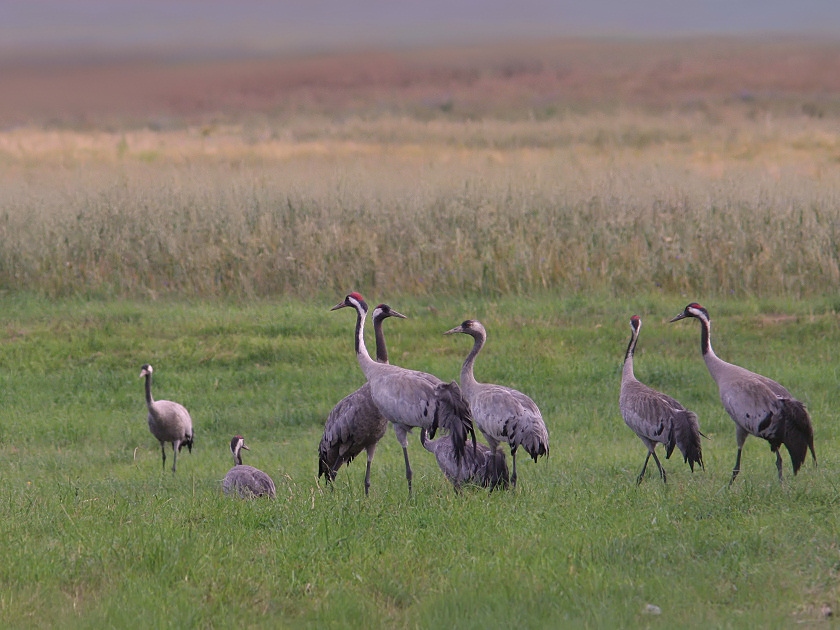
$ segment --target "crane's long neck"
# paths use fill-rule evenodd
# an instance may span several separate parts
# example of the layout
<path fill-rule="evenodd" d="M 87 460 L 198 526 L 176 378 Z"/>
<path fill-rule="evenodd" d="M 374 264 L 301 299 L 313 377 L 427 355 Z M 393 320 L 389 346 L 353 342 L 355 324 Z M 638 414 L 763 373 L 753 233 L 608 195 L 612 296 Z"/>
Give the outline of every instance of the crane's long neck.
<path fill-rule="evenodd" d="M 234 465 L 242 465 L 241 448 L 242 447 L 238 447 L 234 450 L 233 454 L 234 460 Z"/>
<path fill-rule="evenodd" d="M 724 367 L 726 363 L 716 356 L 712 348 L 710 338 L 710 321 L 702 318 L 698 318 L 701 324 L 701 351 L 705 362 L 713 378 L 717 381 L 720 373 L 720 369 Z"/>
<path fill-rule="evenodd" d="M 147 405 L 150 409 L 154 403 L 151 391 L 151 374 L 146 373 L 145 378 L 145 396 Z"/>
<path fill-rule="evenodd" d="M 461 386 L 465 391 L 477 383 L 474 374 L 474 365 L 476 358 L 486 341 L 486 336 L 476 331 L 470 333 L 474 340 L 474 345 L 463 364 L 460 377 L 461 382 Z"/>
<path fill-rule="evenodd" d="M 638 337 L 638 330 L 633 329 L 625 356 L 622 375 L 622 381 L 633 379 L 635 379 L 633 367 L 633 357 Z"/>
<path fill-rule="evenodd" d="M 376 347 L 376 361 L 380 363 L 389 363 L 389 359 L 382 325 L 385 318 L 379 318 L 375 317 L 373 321 Z"/>
<path fill-rule="evenodd" d="M 366 347 L 364 337 L 364 328 L 367 312 L 363 306 L 359 305 L 357 308 L 357 318 L 355 336 L 355 348 L 359 364 L 364 374 L 369 378 L 369 370 L 375 363 L 370 356 Z"/>

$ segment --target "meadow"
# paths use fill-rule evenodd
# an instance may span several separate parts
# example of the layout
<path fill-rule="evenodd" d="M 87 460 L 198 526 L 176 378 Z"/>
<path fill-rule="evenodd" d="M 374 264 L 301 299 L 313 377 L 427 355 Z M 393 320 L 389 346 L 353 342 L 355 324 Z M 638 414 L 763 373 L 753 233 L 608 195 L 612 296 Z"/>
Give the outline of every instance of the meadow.
<path fill-rule="evenodd" d="M 0 512 L 0 624 L 4 627 L 487 627 L 776 627 L 829 625 L 840 608 L 837 423 L 840 200 L 839 47 L 821 42 L 691 42 L 650 44 L 598 42 L 395 55 L 210 64 L 66 65 L 2 68 L 13 95 L 0 106 L 0 376 L 3 405 Z M 479 318 L 490 333 L 475 376 L 521 389 L 539 403 L 551 436 L 551 456 L 535 464 L 522 456 L 516 492 L 453 491 L 415 436 L 411 446 L 415 493 L 407 494 L 401 452 L 390 428 L 376 452 L 370 498 L 363 495 L 364 460 L 341 470 L 333 490 L 317 480 L 317 444 L 331 406 L 364 382 L 353 353 L 353 314 L 327 310 L 353 289 L 410 317 L 385 323 L 392 362 L 455 380 L 470 342 L 441 335 L 466 318 Z M 692 300 L 710 309 L 718 355 L 778 380 L 807 404 L 813 418 L 818 463 L 777 481 L 773 455 L 759 439 L 747 440 L 739 479 L 728 488 L 736 450 L 733 427 L 701 358 L 697 322 L 666 323 Z M 644 320 L 635 366 L 639 379 L 679 399 L 700 417 L 706 469 L 691 473 L 678 455 L 667 461 L 668 485 L 652 474 L 635 484 L 646 451 L 617 411 L 621 366 L 633 313 Z M 140 365 L 155 366 L 154 396 L 183 402 L 195 418 L 196 447 L 180 456 L 177 474 L 161 469 L 159 446 L 147 430 Z M 273 475 L 278 500 L 247 502 L 223 498 L 219 482 L 232 463 L 227 444 L 240 433 L 251 447 L 244 460 Z M 107 89 L 118 75 L 133 99 Z"/>
<path fill-rule="evenodd" d="M 393 362 L 455 379 L 469 343 L 440 334 L 466 316 L 480 317 L 492 335 L 477 367 L 481 378 L 521 388 L 539 402 L 551 434 L 551 456 L 536 463 L 520 458 L 520 484 L 515 493 L 468 489 L 458 497 L 415 437 L 410 447 L 415 469 L 414 496 L 407 496 L 401 451 L 390 429 L 374 459 L 371 496 L 363 497 L 364 460 L 340 471 L 334 491 L 317 481 L 317 447 L 324 418 L 336 400 L 363 382 L 352 351 L 352 314 L 298 301 L 234 303 L 9 299 L 3 312 L 4 488 L 0 511 L 4 540 L 0 617 L 5 627 L 115 627 L 343 626 L 362 622 L 374 627 L 573 626 L 779 627 L 823 620 L 822 608 L 838 603 L 837 440 L 834 435 L 838 329 L 835 305 L 818 301 L 723 301 L 707 304 L 714 318 L 718 353 L 778 378 L 807 403 L 814 420 L 819 467 L 807 462 L 800 474 L 778 484 L 772 455 L 763 442 L 747 440 L 741 476 L 727 488 L 735 453 L 734 433 L 700 357 L 698 326 L 666 323 L 684 304 L 657 296 L 596 301 L 547 295 L 538 299 L 403 299 L 398 306 L 411 318 L 387 327 Z M 617 405 L 621 361 L 629 334 L 628 313 L 641 313 L 645 321 L 636 364 L 638 377 L 680 399 L 700 415 L 706 469 L 692 474 L 678 456 L 666 461 L 667 487 L 653 473 L 636 486 L 645 448 L 622 421 Z M 177 474 L 161 469 L 160 450 L 146 428 L 140 365 L 149 360 L 155 367 L 154 396 L 178 400 L 191 409 L 197 433 L 195 450 L 181 455 Z M 227 442 L 241 432 L 252 446 L 245 461 L 271 473 L 279 489 L 276 502 L 224 499 L 219 482 L 231 463 Z M 661 615 L 646 614 L 647 604 L 660 607 Z"/>

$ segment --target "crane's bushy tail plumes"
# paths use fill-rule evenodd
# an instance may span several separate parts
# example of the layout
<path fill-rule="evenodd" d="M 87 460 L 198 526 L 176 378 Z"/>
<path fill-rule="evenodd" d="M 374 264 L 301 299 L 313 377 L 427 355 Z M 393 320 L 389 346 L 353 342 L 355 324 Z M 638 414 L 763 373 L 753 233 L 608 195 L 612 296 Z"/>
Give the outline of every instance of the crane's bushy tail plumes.
<path fill-rule="evenodd" d="M 543 427 L 538 425 L 532 425 L 524 429 L 520 444 L 533 460 L 535 463 L 540 456 L 549 456 L 549 451 L 548 436 Z"/>
<path fill-rule="evenodd" d="M 331 483 L 335 480 L 337 468 L 334 471 L 333 468 L 339 458 L 339 449 L 337 445 L 332 446 L 323 438 L 319 446 L 319 466 L 318 477 L 324 476 L 326 481 Z"/>
<path fill-rule="evenodd" d="M 698 417 L 694 412 L 686 410 L 685 412 L 675 415 L 672 423 L 673 439 L 680 451 L 684 455 L 684 460 L 690 467 L 693 473 L 695 462 L 704 470 L 704 465 L 702 457 L 701 436 L 699 429 Z M 667 457 L 669 457 L 673 448 L 673 443 L 668 445 Z"/>
<path fill-rule="evenodd" d="M 180 443 L 178 450 L 180 451 L 184 446 L 188 446 L 188 451 L 191 453 L 192 448 L 194 440 L 194 431 L 189 434 L 189 438 Z"/>
<path fill-rule="evenodd" d="M 816 464 L 816 459 L 813 442 L 813 429 L 809 415 L 803 403 L 794 399 L 787 399 L 783 401 L 782 414 L 784 429 L 784 438 L 783 442 L 789 452 L 794 472 L 796 474 L 804 462 L 809 449 Z"/>
<path fill-rule="evenodd" d="M 464 456 L 468 436 L 472 437 L 473 453 L 475 455 L 476 439 L 470 408 L 459 387 L 455 380 L 448 383 L 442 383 L 436 387 L 435 392 L 436 404 L 432 427 L 430 431 L 430 437 L 434 437 L 435 432 L 438 427 L 447 431 L 451 437 L 457 462 Z"/>

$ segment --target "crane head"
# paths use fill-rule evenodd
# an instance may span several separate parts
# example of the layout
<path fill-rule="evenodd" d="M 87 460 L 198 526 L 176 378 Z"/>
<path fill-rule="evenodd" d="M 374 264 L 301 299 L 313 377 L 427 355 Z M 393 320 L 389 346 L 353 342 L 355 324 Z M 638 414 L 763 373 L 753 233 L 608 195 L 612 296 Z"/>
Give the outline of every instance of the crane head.
<path fill-rule="evenodd" d="M 687 305 L 682 313 L 681 313 L 669 321 L 674 322 L 689 317 L 693 317 L 707 321 L 709 321 L 709 315 L 707 310 L 699 304 L 694 302 Z"/>
<path fill-rule="evenodd" d="M 250 450 L 248 446 L 246 445 L 242 436 L 238 435 L 231 438 L 230 449 L 235 455 L 237 451 L 241 449 Z"/>
<path fill-rule="evenodd" d="M 380 304 L 375 307 L 373 314 L 374 320 L 387 318 L 388 317 L 406 318 L 408 317 L 396 311 L 386 304 Z"/>
<path fill-rule="evenodd" d="M 480 335 L 486 336 L 486 332 L 482 324 L 477 320 L 465 320 L 462 324 L 445 332 L 445 335 L 457 333 L 461 333 L 468 334 L 473 336 Z"/>
<path fill-rule="evenodd" d="M 340 302 L 329 310 L 335 310 L 346 307 L 361 308 L 366 312 L 367 310 L 367 306 L 364 300 L 360 294 L 356 292 L 354 292 L 347 295 L 344 300 Z"/>

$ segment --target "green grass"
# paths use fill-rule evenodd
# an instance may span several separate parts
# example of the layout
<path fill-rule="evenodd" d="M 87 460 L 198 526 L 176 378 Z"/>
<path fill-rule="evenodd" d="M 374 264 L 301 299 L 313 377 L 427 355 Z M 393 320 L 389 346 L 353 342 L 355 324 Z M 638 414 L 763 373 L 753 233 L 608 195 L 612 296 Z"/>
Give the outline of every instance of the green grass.
<path fill-rule="evenodd" d="M 370 498 L 363 497 L 363 459 L 340 471 L 334 492 L 317 483 L 316 450 L 324 419 L 332 405 L 363 382 L 352 351 L 352 313 L 327 311 L 342 295 L 327 301 L 230 302 L 49 300 L 18 295 L 6 297 L 0 320 L 0 388 L 3 404 L 0 510 L 0 625 L 4 627 L 401 627 L 778 627 L 825 624 L 820 608 L 840 606 L 836 396 L 840 334 L 836 302 L 829 299 L 712 300 L 713 343 L 719 356 L 774 377 L 807 403 L 813 417 L 819 468 L 807 463 L 795 479 L 785 458 L 786 483 L 779 485 L 768 446 L 753 437 L 746 444 L 740 478 L 727 489 L 735 454 L 734 430 L 700 357 L 697 322 L 666 323 L 689 300 L 653 294 L 632 298 L 542 296 L 516 299 L 412 297 L 387 301 L 411 319 L 386 323 L 392 362 L 455 379 L 470 341 L 441 334 L 467 317 L 481 318 L 491 337 L 476 366 L 478 379 L 516 386 L 539 402 L 551 434 L 551 457 L 536 463 L 520 458 L 520 489 L 505 493 L 469 489 L 457 497 L 416 439 L 411 442 L 415 495 L 407 496 L 401 452 L 390 429 L 376 453 Z M 700 416 L 706 470 L 692 473 L 677 457 L 664 462 L 669 474 L 667 487 L 652 473 L 640 487 L 634 481 L 645 455 L 643 445 L 622 422 L 617 406 L 621 362 L 634 312 L 645 320 L 635 363 L 638 378 L 680 399 Z M 193 454 L 181 453 L 177 475 L 161 470 L 159 448 L 147 430 L 139 368 L 145 361 L 155 365 L 154 396 L 183 402 L 193 414 L 197 436 Z M 227 444 L 235 433 L 243 433 L 252 448 L 245 461 L 271 473 L 278 487 L 277 501 L 246 502 L 222 498 L 219 481 L 231 464 Z M 661 607 L 661 615 L 645 614 L 647 603 Z"/>

